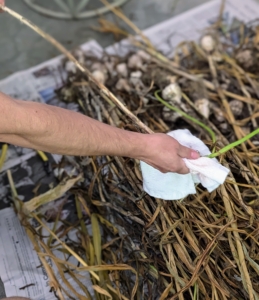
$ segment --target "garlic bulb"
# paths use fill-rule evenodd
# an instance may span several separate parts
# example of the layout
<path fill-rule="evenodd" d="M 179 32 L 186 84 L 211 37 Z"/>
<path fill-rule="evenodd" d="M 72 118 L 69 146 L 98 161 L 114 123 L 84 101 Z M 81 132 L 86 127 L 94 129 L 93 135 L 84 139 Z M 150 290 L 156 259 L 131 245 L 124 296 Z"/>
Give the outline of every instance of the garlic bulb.
<path fill-rule="evenodd" d="M 244 135 L 247 135 L 251 133 L 251 131 L 250 127 L 241 127 L 241 129 Z"/>
<path fill-rule="evenodd" d="M 85 54 L 82 49 L 79 48 L 75 50 L 73 54 L 74 54 L 74 55 L 80 63 L 81 64 L 83 64 L 84 66 L 85 62 Z"/>
<path fill-rule="evenodd" d="M 180 104 L 179 103 L 181 102 L 181 98 L 182 94 L 181 90 L 178 84 L 176 83 L 171 83 L 162 90 L 162 97 L 165 101 L 166 100 Z"/>
<path fill-rule="evenodd" d="M 238 117 L 239 116 L 242 114 L 244 107 L 244 106 L 243 102 L 242 102 L 238 100 L 231 100 L 229 103 L 230 108 L 234 116 Z"/>
<path fill-rule="evenodd" d="M 204 98 L 202 99 L 198 99 L 200 100 L 195 101 L 195 106 L 200 113 L 207 119 L 209 118 L 210 112 L 210 107 L 208 99 Z"/>
<path fill-rule="evenodd" d="M 133 71 L 135 72 L 131 72 L 130 77 L 141 78 L 142 76 L 142 72 L 140 71 Z"/>
<path fill-rule="evenodd" d="M 222 123 L 218 125 L 220 126 L 219 127 L 220 131 L 224 134 L 228 133 L 230 131 L 230 127 L 228 123 Z"/>
<path fill-rule="evenodd" d="M 141 57 L 142 60 L 146 62 L 148 62 L 151 58 L 151 56 L 146 52 L 142 50 L 138 50 L 140 51 L 137 51 L 137 55 L 140 57 Z"/>
<path fill-rule="evenodd" d="M 65 170 L 62 168 L 55 168 L 53 171 L 55 177 L 59 178 L 63 175 Z"/>
<path fill-rule="evenodd" d="M 92 76 L 100 83 L 104 85 L 106 80 L 106 74 L 100 70 L 96 70 L 92 72 Z"/>
<path fill-rule="evenodd" d="M 162 117 L 164 121 L 173 122 L 173 123 L 177 121 L 181 116 L 179 113 L 175 112 L 170 109 L 166 107 L 163 107 L 162 116 Z"/>
<path fill-rule="evenodd" d="M 225 117 L 221 109 L 215 105 L 212 105 L 211 107 L 213 111 L 214 115 L 214 116 L 219 123 L 221 123 L 225 121 Z"/>
<path fill-rule="evenodd" d="M 207 52 L 212 52 L 215 48 L 215 41 L 211 35 L 205 35 L 201 38 L 201 42 L 200 43 L 202 48 Z"/>
<path fill-rule="evenodd" d="M 112 62 L 107 62 L 109 61 L 105 62 L 105 66 L 111 76 L 113 77 L 117 75 L 117 73 L 114 67 L 114 63 Z"/>
<path fill-rule="evenodd" d="M 143 84 L 141 80 L 142 74 L 142 72 L 140 71 L 134 71 L 136 72 L 131 72 L 130 77 L 130 82 L 135 86 L 141 82 Z"/>
<path fill-rule="evenodd" d="M 220 84 L 222 90 L 228 90 L 229 84 L 230 83 L 222 83 L 224 84 Z"/>
<path fill-rule="evenodd" d="M 241 64 L 243 67 L 248 68 L 252 67 L 254 63 L 254 60 L 253 55 L 251 50 L 245 49 L 247 50 L 240 51 L 236 56 L 236 58 L 239 64 Z"/>
<path fill-rule="evenodd" d="M 212 55 L 212 59 L 216 62 L 222 62 L 223 60 L 222 56 L 219 52 L 215 51 Z"/>
<path fill-rule="evenodd" d="M 120 78 L 117 83 L 115 87 L 117 90 L 121 91 L 125 91 L 130 92 L 131 90 L 131 88 L 128 82 L 125 78 Z"/>
<path fill-rule="evenodd" d="M 258 163 L 259 163 L 259 156 L 254 156 L 252 159 L 253 162 Z"/>
<path fill-rule="evenodd" d="M 65 65 L 65 69 L 68 73 L 72 73 L 75 74 L 77 70 L 77 68 L 75 64 L 73 63 L 75 62 L 73 62 L 69 60 L 70 61 L 67 61 Z"/>
<path fill-rule="evenodd" d="M 68 102 L 70 102 L 73 98 L 73 93 L 72 89 L 69 89 L 64 87 L 63 89 L 62 87 L 61 93 L 63 100 L 63 101 Z"/>
<path fill-rule="evenodd" d="M 93 71 L 97 70 L 105 72 L 107 72 L 105 65 L 99 62 L 94 62 L 91 66 L 91 70 Z"/>
<path fill-rule="evenodd" d="M 144 105 L 144 106 L 148 105 L 149 101 L 149 99 L 145 97 L 143 97 L 141 98 Z"/>
<path fill-rule="evenodd" d="M 143 67 L 143 63 L 142 59 L 139 55 L 135 54 L 133 54 L 133 55 L 129 57 L 128 62 L 128 67 L 134 69 L 141 69 Z"/>
<path fill-rule="evenodd" d="M 119 75 L 123 77 L 128 77 L 128 69 L 126 63 L 121 63 L 116 66 L 116 70 Z"/>

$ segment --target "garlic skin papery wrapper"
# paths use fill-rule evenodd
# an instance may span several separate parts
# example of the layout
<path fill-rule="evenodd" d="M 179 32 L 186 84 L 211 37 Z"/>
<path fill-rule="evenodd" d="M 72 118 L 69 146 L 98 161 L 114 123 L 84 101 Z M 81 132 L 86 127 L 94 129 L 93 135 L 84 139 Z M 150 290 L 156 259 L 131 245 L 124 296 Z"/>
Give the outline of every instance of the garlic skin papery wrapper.
<path fill-rule="evenodd" d="M 201 39 L 200 43 L 202 48 L 207 52 L 213 52 L 215 48 L 216 45 L 215 41 L 211 35 L 204 35 Z"/>
<path fill-rule="evenodd" d="M 162 95 L 163 99 L 168 101 L 172 103 L 176 103 L 180 104 L 181 102 L 182 93 L 181 89 L 177 83 L 171 83 L 162 90 Z"/>

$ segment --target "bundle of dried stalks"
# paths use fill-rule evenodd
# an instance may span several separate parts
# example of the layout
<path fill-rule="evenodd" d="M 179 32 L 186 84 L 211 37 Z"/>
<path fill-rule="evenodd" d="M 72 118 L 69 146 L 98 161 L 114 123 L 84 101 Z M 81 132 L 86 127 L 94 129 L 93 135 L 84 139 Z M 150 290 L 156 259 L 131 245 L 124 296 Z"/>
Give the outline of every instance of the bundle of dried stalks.
<path fill-rule="evenodd" d="M 197 42 L 184 42 L 176 49 L 174 57 L 170 59 L 157 52 L 145 37 L 142 42 L 132 37 L 132 42 L 138 49 L 126 57 L 106 56 L 99 60 L 85 57 L 82 64 L 53 39 L 9 9 L 4 8 L 7 12 L 19 18 L 56 46 L 84 72 L 70 71 L 67 84 L 57 92 L 63 101 L 76 101 L 86 115 L 121 128 L 142 132 L 164 132 L 178 128 L 188 128 L 207 143 L 211 149 L 217 151 L 226 146 L 229 151 L 219 157 L 220 161 L 232 171 L 225 184 L 210 194 L 198 185 L 196 194 L 179 201 L 165 201 L 153 198 L 143 192 L 141 175 L 138 161 L 119 157 L 92 157 L 87 160 L 76 158 L 78 177 L 70 179 L 45 195 L 40 196 L 23 205 L 17 201 L 18 213 L 51 279 L 51 286 L 62 300 L 69 295 L 75 299 L 88 299 L 92 298 L 80 278 L 80 272 L 89 270 L 97 299 L 259 299 L 259 285 L 258 199 L 259 195 L 258 162 L 258 116 L 259 92 L 258 53 L 259 31 L 255 24 L 242 24 L 235 31 L 235 43 L 232 39 L 232 32 L 225 33 L 219 21 Z M 67 190 L 74 195 L 78 218 L 74 223 L 62 222 L 62 227 L 55 226 L 48 230 L 46 216 L 41 213 L 45 202 L 56 200 Z M 60 272 L 63 284 L 59 282 L 46 262 L 46 257 L 52 258 Z M 81 294 L 72 288 L 63 273 L 68 273 L 76 280 L 82 289 Z M 62 237 L 67 236 L 72 229 L 77 231 L 78 243 L 62 242 Z M 103 21 L 101 31 L 123 32 Z M 61 260 L 53 256 L 53 247 L 59 247 L 65 258 Z M 41 233 L 43 227 L 50 233 L 48 242 L 43 241 Z M 78 265 L 67 263 L 67 257 L 72 255 L 78 261 Z M 27 220 L 32 217 L 40 226 L 35 230 Z M 237 148 L 229 149 L 229 145 L 239 139 L 243 141 Z M 86 229 L 87 222 L 92 224 L 93 232 L 92 236 Z M 116 15 L 122 17 L 121 13 L 115 10 Z M 57 212 L 56 222 L 60 219 Z M 249 139 L 241 139 L 248 135 Z M 65 69 L 68 62 L 64 61 Z"/>

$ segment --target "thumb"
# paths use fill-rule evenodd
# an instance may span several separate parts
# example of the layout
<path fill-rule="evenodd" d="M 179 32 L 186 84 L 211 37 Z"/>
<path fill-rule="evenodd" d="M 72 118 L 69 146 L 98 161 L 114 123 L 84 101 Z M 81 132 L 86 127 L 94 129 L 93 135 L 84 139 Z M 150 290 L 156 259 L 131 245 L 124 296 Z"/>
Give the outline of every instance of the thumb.
<path fill-rule="evenodd" d="M 181 158 L 194 159 L 198 159 L 200 156 L 198 152 L 194 150 L 184 146 L 180 144 L 179 148 L 178 149 L 178 154 Z"/>

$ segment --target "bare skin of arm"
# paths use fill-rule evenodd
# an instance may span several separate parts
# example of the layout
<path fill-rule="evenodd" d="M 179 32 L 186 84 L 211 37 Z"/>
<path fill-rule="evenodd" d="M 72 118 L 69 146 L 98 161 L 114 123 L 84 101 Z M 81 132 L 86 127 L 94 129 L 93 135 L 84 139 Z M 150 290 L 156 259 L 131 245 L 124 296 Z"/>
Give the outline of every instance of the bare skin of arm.
<path fill-rule="evenodd" d="M 196 151 L 192 150 L 181 145 L 174 139 L 164 134 L 143 134 L 122 130 L 102 123 L 78 113 L 49 105 L 36 103 L 28 101 L 15 100 L 0 92 L 0 142 L 4 142 L 28 148 L 31 148 L 57 154 L 82 156 L 95 155 L 100 155 L 123 156 L 138 159 L 144 161 L 162 172 L 174 172 L 182 174 L 189 173 L 182 159 L 183 158 L 195 159 L 199 157 Z"/>

